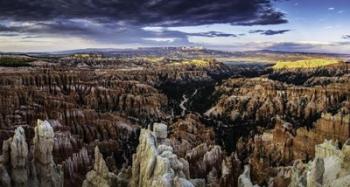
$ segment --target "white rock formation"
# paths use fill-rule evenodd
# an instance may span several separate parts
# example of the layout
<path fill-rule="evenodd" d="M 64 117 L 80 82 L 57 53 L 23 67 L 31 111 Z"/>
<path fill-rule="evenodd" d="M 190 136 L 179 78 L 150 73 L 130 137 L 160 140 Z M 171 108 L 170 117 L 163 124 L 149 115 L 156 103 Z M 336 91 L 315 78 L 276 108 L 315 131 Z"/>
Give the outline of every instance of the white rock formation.
<path fill-rule="evenodd" d="M 0 184 L 4 186 L 10 186 L 12 185 L 16 187 L 27 186 L 28 184 L 28 144 L 27 146 L 24 130 L 22 127 L 18 127 L 15 131 L 14 136 L 3 142 L 3 149 L 2 154 L 0 161 L 0 171 L 1 175 Z"/>
<path fill-rule="evenodd" d="M 153 126 L 153 131 L 146 129 L 142 129 L 140 134 L 138 147 L 136 152 L 133 156 L 133 162 L 131 170 L 127 168 L 123 168 L 118 175 L 108 171 L 107 165 L 102 155 L 97 147 L 95 149 L 95 162 L 93 170 L 87 173 L 86 178 L 83 183 L 83 187 L 99 187 L 120 186 L 143 187 L 192 187 L 203 187 L 206 185 L 204 179 L 189 179 L 189 164 L 184 158 L 178 158 L 176 154 L 173 153 L 173 149 L 170 145 L 170 141 L 167 137 L 167 126 L 160 123 L 155 123 Z M 215 157 L 217 151 L 213 151 L 208 157 Z"/>
<path fill-rule="evenodd" d="M 307 186 L 310 187 L 321 187 L 323 183 L 323 176 L 325 171 L 324 160 L 321 158 L 315 158 L 312 164 L 311 171 L 309 171 L 307 178 Z"/>
<path fill-rule="evenodd" d="M 37 125 L 34 130 L 35 132 L 35 136 L 33 140 L 34 144 L 33 146 L 34 150 L 34 159 L 35 173 L 37 174 L 38 184 L 41 187 L 47 187 L 51 186 L 54 187 L 58 187 L 63 186 L 63 171 L 61 166 L 56 166 L 54 162 L 52 153 L 54 144 L 54 133 L 53 129 L 48 121 L 44 121 L 38 120 Z"/>
<path fill-rule="evenodd" d="M 306 167 L 304 163 L 300 160 L 296 160 L 293 165 L 292 167 L 291 174 L 291 181 L 289 185 L 289 187 L 302 187 L 306 186 L 307 182 L 306 175 L 305 167 Z"/>
<path fill-rule="evenodd" d="M 35 128 L 35 136 L 33 140 L 33 145 L 31 151 L 28 151 L 28 146 L 26 140 L 24 128 L 20 127 L 16 129 L 13 137 L 3 142 L 3 150 L 0 159 L 0 186 L 4 186 L 25 187 L 29 186 L 34 187 L 62 187 L 64 178 L 62 169 L 60 165 L 58 166 L 54 163 L 52 154 L 54 137 L 53 129 L 47 121 L 38 120 L 37 125 Z M 32 157 L 32 161 L 28 159 Z"/>
<path fill-rule="evenodd" d="M 342 153 L 341 150 L 339 150 L 335 144 L 337 144 L 331 140 L 325 140 L 324 143 L 320 144 L 315 146 L 315 157 L 324 158 L 335 156 L 340 157 L 342 157 Z"/>
<path fill-rule="evenodd" d="M 324 143 L 315 146 L 315 160 L 307 164 L 303 164 L 299 161 L 298 167 L 293 166 L 291 181 L 289 187 L 301 187 L 305 186 L 310 187 L 349 187 L 350 185 L 350 139 L 344 144 L 342 149 L 338 148 L 336 143 L 332 141 L 325 140 Z M 305 177 L 307 178 L 306 182 L 303 182 Z M 293 169 L 298 168 L 300 169 Z"/>
<path fill-rule="evenodd" d="M 24 128 L 20 127 L 15 130 L 15 133 L 12 139 L 11 146 L 11 168 L 12 166 L 11 173 L 11 177 L 14 182 L 15 187 L 16 186 L 26 186 L 28 181 L 27 171 L 28 169 L 28 146 L 26 142 Z"/>
<path fill-rule="evenodd" d="M 86 179 L 84 181 L 82 186 L 85 187 L 105 187 L 116 186 L 117 182 L 117 177 L 114 173 L 110 172 L 109 171 L 105 161 L 97 146 L 95 148 L 95 152 L 94 157 L 95 155 L 95 160 L 93 170 L 89 171 L 86 175 Z"/>
<path fill-rule="evenodd" d="M 239 176 L 238 181 L 238 187 L 258 187 L 257 185 L 253 185 L 253 184 L 250 177 L 250 166 L 245 164 L 243 173 Z"/>
<path fill-rule="evenodd" d="M 155 186 L 160 187 L 169 187 L 173 186 L 180 187 L 191 187 L 195 184 L 203 185 L 203 181 L 193 180 L 194 184 L 191 181 L 189 178 L 189 173 L 188 162 L 182 158 L 178 158 L 173 152 L 173 147 L 162 144 L 158 145 L 157 139 L 165 139 L 167 136 L 166 126 L 162 124 L 154 124 L 154 132 L 150 131 L 151 130 L 142 129 L 140 134 L 139 141 L 139 145 L 137 148 L 137 152 L 133 156 L 131 187 L 151 187 Z"/>
<path fill-rule="evenodd" d="M 167 137 L 167 126 L 165 124 L 159 123 L 154 123 L 153 126 L 153 130 L 155 137 L 157 137 L 159 139 L 166 139 Z"/>

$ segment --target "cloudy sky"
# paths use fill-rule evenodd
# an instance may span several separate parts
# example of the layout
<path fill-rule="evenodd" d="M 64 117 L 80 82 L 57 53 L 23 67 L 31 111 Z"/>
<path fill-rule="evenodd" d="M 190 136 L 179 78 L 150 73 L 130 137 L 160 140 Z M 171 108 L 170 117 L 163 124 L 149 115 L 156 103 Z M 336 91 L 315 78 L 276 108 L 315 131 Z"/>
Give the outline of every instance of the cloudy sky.
<path fill-rule="evenodd" d="M 203 46 L 208 48 L 232 51 L 257 50 L 266 49 L 287 51 L 350 53 L 350 0 L 344 0 L 191 0 L 10 0 L 0 0 L 0 51 L 24 51 L 56 51 L 86 48 L 129 48 L 159 46 Z"/>

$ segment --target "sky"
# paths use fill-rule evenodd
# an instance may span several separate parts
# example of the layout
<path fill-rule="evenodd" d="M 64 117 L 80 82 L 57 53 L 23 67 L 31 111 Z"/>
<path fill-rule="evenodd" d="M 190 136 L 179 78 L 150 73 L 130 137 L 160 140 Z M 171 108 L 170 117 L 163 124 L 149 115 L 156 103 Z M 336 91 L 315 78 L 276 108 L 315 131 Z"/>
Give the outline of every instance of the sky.
<path fill-rule="evenodd" d="M 350 53 L 350 0 L 344 0 L 207 0 L 10 0 L 0 0 L 0 52 L 44 52 L 91 48 L 124 48 L 182 46 L 197 46 L 228 51 L 267 50 L 338 53 Z"/>

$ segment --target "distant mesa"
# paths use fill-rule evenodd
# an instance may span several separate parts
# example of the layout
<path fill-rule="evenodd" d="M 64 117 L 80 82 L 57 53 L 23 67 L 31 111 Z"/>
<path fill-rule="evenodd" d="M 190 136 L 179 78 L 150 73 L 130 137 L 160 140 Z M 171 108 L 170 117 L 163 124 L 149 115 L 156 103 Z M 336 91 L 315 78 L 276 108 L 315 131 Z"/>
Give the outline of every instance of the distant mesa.
<path fill-rule="evenodd" d="M 90 53 L 80 53 L 72 55 L 73 58 L 101 58 L 104 56 L 101 54 L 94 53 L 96 54 Z"/>

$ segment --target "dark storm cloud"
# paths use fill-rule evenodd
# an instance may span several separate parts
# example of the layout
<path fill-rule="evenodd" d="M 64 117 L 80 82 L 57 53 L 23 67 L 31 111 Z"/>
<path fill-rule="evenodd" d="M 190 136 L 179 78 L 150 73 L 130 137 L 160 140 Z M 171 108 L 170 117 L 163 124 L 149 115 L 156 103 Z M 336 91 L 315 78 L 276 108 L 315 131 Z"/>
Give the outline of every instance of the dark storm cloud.
<path fill-rule="evenodd" d="M 255 33 L 261 33 L 259 34 L 269 36 L 274 35 L 281 34 L 291 31 L 289 30 L 253 30 L 248 32 L 252 34 Z"/>
<path fill-rule="evenodd" d="M 161 31 L 156 32 L 143 30 L 139 27 L 135 27 L 127 26 L 129 27 L 124 27 L 117 25 L 109 24 L 108 26 L 104 24 L 98 24 L 87 21 L 81 20 L 74 20 L 76 21 L 68 20 L 57 20 L 59 21 L 47 22 L 39 22 L 34 24 L 17 26 L 8 26 L 0 24 L 0 33 L 11 32 L 20 34 L 21 33 L 29 33 L 33 34 L 48 33 L 52 34 L 73 35 L 89 36 L 103 34 L 119 34 L 125 32 L 129 34 L 133 33 L 135 36 L 152 37 L 183 37 L 190 36 L 213 37 L 237 37 L 237 35 L 215 31 L 196 33 L 188 33 L 179 31 L 175 31 L 164 29 Z M 100 30 L 101 25 L 105 30 Z"/>
<path fill-rule="evenodd" d="M 36 34 L 44 33 L 56 34 L 60 33 L 65 34 L 82 34 L 89 33 L 91 28 L 90 28 L 85 25 L 77 23 L 79 22 L 75 22 L 68 20 L 58 20 L 60 21 L 48 22 L 40 22 L 32 23 L 28 25 L 18 23 L 17 25 L 13 25 L 11 26 L 3 24 L 0 24 L 0 34 L 1 36 L 3 32 L 11 32 L 21 34 L 21 33 Z"/>
<path fill-rule="evenodd" d="M 226 23 L 233 25 L 265 25 L 286 23 L 284 14 L 274 9 L 270 0 L 160 0 L 30 0 L 0 0 L 0 36 L 18 36 L 22 37 L 69 36 L 78 37 L 105 43 L 120 43 L 149 44 L 153 42 L 159 46 L 160 40 L 149 40 L 152 38 L 172 38 L 173 44 L 182 45 L 189 44 L 188 36 L 215 37 L 236 37 L 235 34 L 224 33 L 215 31 L 199 33 L 187 33 L 176 31 L 164 30 L 160 32 L 143 30 L 142 27 L 151 26 L 169 27 L 180 26 L 194 26 L 208 24 Z"/>
<path fill-rule="evenodd" d="M 350 39 L 350 35 L 345 35 L 344 34 L 343 39 Z"/>
<path fill-rule="evenodd" d="M 52 21 L 47 21 L 33 22 L 29 24 L 21 24 L 21 22 L 14 24 L 13 23 L 9 26 L 0 23 L 0 36 L 18 36 L 22 38 L 38 38 L 48 36 L 66 36 L 68 37 L 75 36 L 104 43 L 112 44 L 116 43 L 123 44 L 133 44 L 152 45 L 152 44 L 161 46 L 162 44 L 167 45 L 184 45 L 193 44 L 188 41 L 189 36 L 211 37 L 236 37 L 238 35 L 214 31 L 198 33 L 190 33 L 163 29 L 160 31 L 145 30 L 140 27 L 134 26 L 125 26 L 115 23 L 98 23 L 87 20 L 56 20 Z M 155 40 L 163 38 L 163 39 L 170 38 L 172 39 L 170 41 L 162 40 Z"/>
<path fill-rule="evenodd" d="M 194 1 L 190 0 L 117 0 L 87 0 L 83 1 L 79 0 L 33 0 L 29 1 L 17 0 L 10 1 L 4 0 L 0 2 L 0 18 L 21 21 L 47 21 L 57 19 L 92 19 L 99 22 L 113 22 L 137 26 L 151 25 L 156 26 L 188 26 L 219 23 L 229 23 L 235 25 L 261 25 L 285 23 L 284 14 L 273 9 L 270 0 L 198 0 Z"/>

